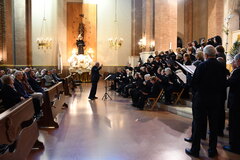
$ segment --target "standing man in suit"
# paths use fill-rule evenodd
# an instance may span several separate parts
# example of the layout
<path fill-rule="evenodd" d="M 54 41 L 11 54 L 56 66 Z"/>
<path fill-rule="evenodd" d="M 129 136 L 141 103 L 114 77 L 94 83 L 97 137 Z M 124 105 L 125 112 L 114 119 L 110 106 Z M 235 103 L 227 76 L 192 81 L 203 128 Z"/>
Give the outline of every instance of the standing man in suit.
<path fill-rule="evenodd" d="M 224 146 L 223 149 L 235 153 L 240 154 L 240 110 L 240 84 L 239 86 L 240 78 L 240 54 L 237 54 L 234 59 L 234 60 L 236 67 L 232 73 L 230 77 L 227 82 L 228 86 L 230 86 L 229 96 L 228 97 L 229 117 L 229 146 Z"/>
<path fill-rule="evenodd" d="M 101 67 L 99 62 L 96 62 L 94 66 L 92 67 L 91 72 L 91 77 L 92 85 L 90 93 L 88 98 L 92 100 L 96 99 L 98 98 L 94 95 L 96 95 L 97 87 L 98 82 L 100 77 L 101 77 L 101 74 L 99 73 L 99 69 L 100 71 L 103 65 L 101 65 Z"/>
<path fill-rule="evenodd" d="M 192 145 L 191 149 L 186 149 L 185 152 L 189 155 L 195 157 L 199 157 L 200 146 L 201 136 L 203 132 L 205 126 L 204 119 L 208 118 L 210 131 L 209 145 L 208 154 L 209 157 L 215 157 L 217 154 L 216 146 L 217 144 L 217 134 L 218 128 L 219 114 L 221 111 L 221 99 L 226 91 L 226 69 L 221 63 L 216 60 L 216 50 L 213 46 L 209 45 L 204 48 L 204 54 L 206 61 L 202 63 L 197 67 L 193 76 L 192 82 L 193 92 L 194 90 L 193 105 L 192 107 L 193 111 L 193 120 L 194 124 L 193 126 Z"/>

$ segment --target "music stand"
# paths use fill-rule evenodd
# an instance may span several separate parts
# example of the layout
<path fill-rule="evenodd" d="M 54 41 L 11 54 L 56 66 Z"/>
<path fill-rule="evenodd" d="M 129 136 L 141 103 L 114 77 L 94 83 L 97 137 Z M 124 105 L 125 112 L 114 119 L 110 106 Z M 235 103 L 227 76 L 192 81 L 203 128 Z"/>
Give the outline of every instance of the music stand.
<path fill-rule="evenodd" d="M 102 98 L 102 100 L 107 100 L 109 98 L 111 101 L 112 99 L 108 93 L 107 80 L 112 76 L 110 75 L 109 75 L 104 79 L 105 83 L 105 92 Z"/>

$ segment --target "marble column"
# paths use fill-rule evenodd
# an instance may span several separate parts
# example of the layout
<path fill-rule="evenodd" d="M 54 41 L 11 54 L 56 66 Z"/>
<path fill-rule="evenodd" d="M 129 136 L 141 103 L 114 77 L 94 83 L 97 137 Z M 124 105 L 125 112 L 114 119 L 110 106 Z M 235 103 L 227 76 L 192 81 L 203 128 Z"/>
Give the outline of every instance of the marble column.
<path fill-rule="evenodd" d="M 138 42 L 142 37 L 142 12 L 143 14 L 142 10 L 143 8 L 142 4 L 142 0 L 132 0 L 132 56 L 139 56 L 139 54 L 141 51 L 138 46 Z"/>
<path fill-rule="evenodd" d="M 152 41 L 154 41 L 154 3 L 153 5 L 154 1 L 155 0 L 143 0 L 143 21 L 142 19 L 143 32 L 142 37 L 146 37 L 146 42 L 147 42 L 145 51 L 150 51 L 150 46 Z"/>
<path fill-rule="evenodd" d="M 15 59 L 15 64 L 18 65 L 26 65 L 27 63 L 27 39 L 26 22 L 26 1 L 14 0 L 14 37 L 14 41 Z"/>
<path fill-rule="evenodd" d="M 177 45 L 177 0 L 155 0 L 155 36 L 156 50 L 168 50 L 170 47 L 170 45 L 172 49 L 176 49 Z"/>
<path fill-rule="evenodd" d="M 184 16 L 184 36 L 185 46 L 183 47 L 186 47 L 189 42 L 193 41 L 193 0 L 185 0 L 184 9 L 185 7 Z"/>
<path fill-rule="evenodd" d="M 209 38 L 213 37 L 217 35 L 222 36 L 223 32 L 224 16 L 224 0 L 208 0 L 208 38 Z"/>

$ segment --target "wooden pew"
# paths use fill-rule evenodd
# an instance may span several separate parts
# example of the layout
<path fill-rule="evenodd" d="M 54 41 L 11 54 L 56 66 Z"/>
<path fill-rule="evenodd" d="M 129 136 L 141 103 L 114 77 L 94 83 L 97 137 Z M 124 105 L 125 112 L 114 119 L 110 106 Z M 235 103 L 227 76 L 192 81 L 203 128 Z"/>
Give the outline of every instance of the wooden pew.
<path fill-rule="evenodd" d="M 0 114 L 0 144 L 3 145 L 7 145 L 7 146 L 11 145 L 11 151 L 10 153 L 8 149 L 4 154 L 0 154 L 0 159 L 3 160 L 25 160 L 29 154 L 31 150 L 36 143 L 44 145 L 41 142 L 37 141 L 39 134 L 39 132 L 38 127 L 36 122 L 33 118 L 34 114 L 34 109 L 32 100 L 31 98 L 19 103 L 11 108 Z"/>
<path fill-rule="evenodd" d="M 71 96 L 69 88 L 70 88 L 74 87 L 72 85 L 72 79 L 71 81 L 72 78 L 70 74 L 69 76 L 65 77 L 64 80 L 64 94 L 68 96 Z"/>
<path fill-rule="evenodd" d="M 73 88 L 72 86 L 72 91 L 76 90 L 74 89 L 78 87 L 76 86 L 79 86 L 81 93 L 83 90 L 81 83 L 82 85 L 82 83 L 80 79 L 82 79 L 80 77 L 81 75 L 80 74 L 76 72 L 72 72 L 71 75 L 72 84 Z"/>
<path fill-rule="evenodd" d="M 61 106 L 61 104 L 63 108 L 65 108 L 63 107 L 68 108 L 68 104 L 66 103 L 65 102 L 65 96 L 66 96 L 65 92 L 64 83 L 60 84 L 57 86 L 58 93 L 59 91 L 58 101 L 56 101 L 55 105 L 57 106 Z"/>
<path fill-rule="evenodd" d="M 58 128 L 59 126 L 58 122 L 55 121 L 56 118 L 59 113 L 63 111 L 62 110 L 63 102 L 61 105 L 58 103 L 60 99 L 64 99 L 59 97 L 61 97 L 61 93 L 64 93 L 64 88 L 62 82 L 60 82 L 51 87 L 46 90 L 44 98 L 44 102 L 42 106 L 43 114 L 43 115 L 38 122 L 40 128 Z"/>

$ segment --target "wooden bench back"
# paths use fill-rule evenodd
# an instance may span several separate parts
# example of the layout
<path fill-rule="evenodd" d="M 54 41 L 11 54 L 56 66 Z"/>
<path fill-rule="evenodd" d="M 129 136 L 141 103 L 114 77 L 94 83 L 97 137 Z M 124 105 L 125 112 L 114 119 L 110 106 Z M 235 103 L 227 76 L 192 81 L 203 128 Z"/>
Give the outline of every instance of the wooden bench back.
<path fill-rule="evenodd" d="M 28 99 L 21 102 L 11 108 L 0 114 L 0 144 L 11 145 L 11 144 L 15 144 L 14 148 L 12 148 L 14 152 L 10 152 L 7 150 L 4 154 L 0 154 L 0 159 L 3 160 L 23 160 L 27 159 L 28 156 L 38 138 L 39 134 L 38 128 L 37 124 L 35 120 L 33 120 L 34 110 L 32 99 Z"/>
<path fill-rule="evenodd" d="M 64 92 L 64 87 L 62 82 L 59 82 L 57 85 L 57 89 L 59 93 L 60 94 Z"/>
<path fill-rule="evenodd" d="M 61 111 L 61 107 L 63 106 L 56 105 L 56 102 L 58 102 L 60 98 L 60 92 L 63 91 L 63 86 L 62 82 L 60 82 L 51 87 L 46 90 L 46 94 L 43 105 L 42 104 L 43 116 L 38 122 L 39 126 L 42 128 L 48 128 L 52 127 L 57 128 L 59 127 L 58 123 L 54 121 L 55 116 Z M 60 110 L 59 111 L 55 113 L 53 110 L 55 109 L 53 108 L 60 108 Z"/>
<path fill-rule="evenodd" d="M 51 102 L 55 101 L 56 97 L 57 99 L 59 95 L 58 88 L 59 83 L 57 84 L 56 84 L 48 89 L 47 92 L 47 93 L 49 97 L 50 102 Z"/>
<path fill-rule="evenodd" d="M 10 144 L 14 142 L 18 137 L 18 136 L 22 130 L 21 124 L 24 122 L 29 120 L 33 118 L 34 114 L 34 109 L 32 99 L 30 98 L 31 99 L 24 100 L 24 101 L 19 103 L 13 107 L 0 114 L 0 144 Z"/>
<path fill-rule="evenodd" d="M 70 75 L 64 78 L 64 94 L 70 96 L 71 96 L 70 92 L 70 88 L 71 90 L 73 88 L 72 81 L 72 76 Z"/>

